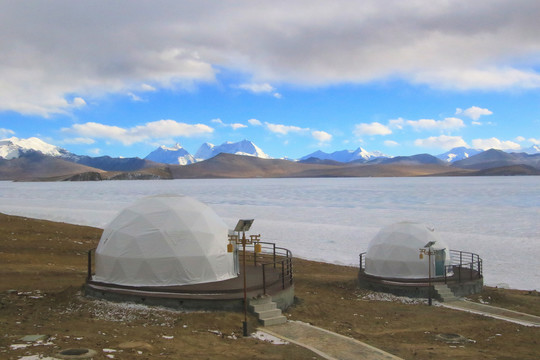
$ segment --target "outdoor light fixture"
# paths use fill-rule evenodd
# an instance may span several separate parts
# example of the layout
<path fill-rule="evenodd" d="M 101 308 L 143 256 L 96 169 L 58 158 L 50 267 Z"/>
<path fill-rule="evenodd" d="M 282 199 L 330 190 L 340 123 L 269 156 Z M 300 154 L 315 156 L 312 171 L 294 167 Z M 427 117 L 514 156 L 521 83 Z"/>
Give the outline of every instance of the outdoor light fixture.
<path fill-rule="evenodd" d="M 428 254 L 428 303 L 430 307 L 432 305 L 432 301 L 431 280 L 431 255 L 434 255 L 434 252 L 432 250 L 432 246 L 437 242 L 435 241 L 429 241 L 424 247 L 419 249 L 420 251 L 419 258 L 423 260 L 424 254 Z"/>
<path fill-rule="evenodd" d="M 254 249 L 255 253 L 260 252 L 261 250 L 260 239 L 260 235 L 250 235 L 248 240 L 245 235 L 245 232 L 249 230 L 255 219 L 240 219 L 235 227 L 234 231 L 238 233 L 237 235 L 229 235 L 229 243 L 227 247 L 228 252 L 233 252 L 233 244 L 237 245 L 242 244 L 243 252 L 243 271 L 242 269 L 243 276 L 244 298 L 244 311 L 243 334 L 244 338 L 248 336 L 247 321 L 247 295 L 246 272 L 246 244 L 254 244 Z M 240 232 L 242 232 L 242 237 L 240 237 Z"/>

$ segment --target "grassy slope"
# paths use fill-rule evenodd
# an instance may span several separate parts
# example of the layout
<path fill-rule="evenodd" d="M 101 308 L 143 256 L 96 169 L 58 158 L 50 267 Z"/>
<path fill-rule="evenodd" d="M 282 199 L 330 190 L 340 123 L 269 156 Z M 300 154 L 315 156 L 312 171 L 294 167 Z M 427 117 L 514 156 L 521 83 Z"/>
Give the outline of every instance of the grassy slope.
<path fill-rule="evenodd" d="M 101 234 L 100 229 L 0 215 L 0 326 L 3 335 L 0 339 L 0 357 L 17 359 L 22 355 L 43 354 L 51 356 L 61 348 L 86 347 L 101 351 L 105 348 L 119 349 L 120 344 L 130 341 L 138 341 L 146 344 L 143 348 L 115 353 L 115 359 L 178 359 L 232 358 L 237 359 L 308 359 L 317 358 L 313 353 L 294 345 L 278 346 L 252 339 L 232 339 L 227 337 L 241 332 L 242 314 L 224 312 L 202 313 L 183 313 L 123 306 L 86 299 L 78 295 L 86 275 L 86 251 L 96 246 Z M 310 323 L 360 340 L 406 359 L 537 359 L 540 354 L 540 328 L 531 328 L 466 313 L 442 308 L 363 299 L 369 292 L 356 288 L 356 268 L 295 259 L 295 281 L 297 304 L 287 311 L 289 318 Z M 540 315 L 540 299 L 538 293 L 497 289 L 488 289 L 480 296 L 494 305 L 499 305 Z M 16 350 L 8 350 L 23 335 L 38 333 L 55 336 L 54 346 L 40 346 Z M 475 341 L 454 347 L 435 339 L 437 333 L 457 333 Z M 217 335 L 207 330 L 219 330 L 222 335 Z M 250 318 L 251 327 L 255 325 L 255 320 Z"/>

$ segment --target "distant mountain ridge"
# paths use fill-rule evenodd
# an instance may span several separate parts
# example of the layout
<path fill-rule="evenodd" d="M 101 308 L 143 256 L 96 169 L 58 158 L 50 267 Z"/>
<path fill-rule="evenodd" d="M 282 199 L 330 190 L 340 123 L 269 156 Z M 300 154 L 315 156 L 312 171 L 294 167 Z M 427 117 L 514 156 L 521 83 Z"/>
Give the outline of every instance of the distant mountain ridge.
<path fill-rule="evenodd" d="M 336 151 L 331 153 L 327 153 L 320 150 L 317 151 L 302 157 L 298 160 L 302 161 L 306 160 L 310 158 L 314 158 L 322 160 L 331 160 L 345 163 L 355 161 L 368 161 L 377 158 L 383 157 L 388 158 L 389 156 L 377 151 L 373 152 L 369 152 L 364 149 L 360 147 L 355 150 L 346 150 Z"/>
<path fill-rule="evenodd" d="M 190 154 L 178 144 L 173 147 L 160 146 L 144 159 L 136 157 L 128 158 L 114 158 L 107 156 L 94 157 L 77 155 L 59 147 L 44 142 L 38 138 L 20 139 L 14 137 L 0 140 L 0 180 L 30 179 L 75 180 L 102 180 L 123 179 L 233 177 L 316 177 L 371 176 L 401 176 L 526 175 L 540 175 L 540 154 L 538 147 L 533 147 L 526 152 L 512 153 L 492 149 L 485 151 L 462 148 L 456 148 L 437 156 L 426 154 L 390 157 L 378 152 L 368 152 L 363 149 L 337 151 L 331 154 L 319 151 L 304 156 L 301 161 L 272 159 L 252 142 L 245 140 L 236 143 L 228 142 L 218 146 L 208 143 L 202 144 L 197 153 L 199 159 Z"/>

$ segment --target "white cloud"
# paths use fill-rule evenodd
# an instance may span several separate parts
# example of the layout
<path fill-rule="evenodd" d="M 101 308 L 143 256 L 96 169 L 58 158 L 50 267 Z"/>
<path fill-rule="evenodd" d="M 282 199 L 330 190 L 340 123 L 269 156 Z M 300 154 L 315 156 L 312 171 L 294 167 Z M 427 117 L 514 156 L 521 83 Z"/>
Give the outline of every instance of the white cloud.
<path fill-rule="evenodd" d="M 274 133 L 282 135 L 286 135 L 291 132 L 294 133 L 300 133 L 304 132 L 309 131 L 309 128 L 303 128 L 296 126 L 286 125 L 280 124 L 276 124 L 265 122 L 265 125 L 268 130 Z"/>
<path fill-rule="evenodd" d="M 332 139 L 332 135 L 324 131 L 312 131 L 312 136 L 321 143 L 330 142 Z"/>
<path fill-rule="evenodd" d="M 226 127 L 230 127 L 234 130 L 236 130 L 242 128 L 247 128 L 247 125 L 242 124 L 240 123 L 236 123 L 228 124 L 224 123 L 221 119 L 217 118 L 218 119 L 212 119 L 211 122 L 216 123 L 222 126 Z"/>
<path fill-rule="evenodd" d="M 447 150 L 451 149 L 455 147 L 468 147 L 467 143 L 463 140 L 461 136 L 455 136 L 441 135 L 436 137 L 431 137 L 424 139 L 416 139 L 414 143 L 415 145 L 420 147 L 435 148 L 443 149 Z"/>
<path fill-rule="evenodd" d="M 399 144 L 398 142 L 391 140 L 385 140 L 384 143 L 385 146 L 392 147 L 398 146 Z"/>
<path fill-rule="evenodd" d="M 75 107 L 81 107 L 86 105 L 86 101 L 82 98 L 80 97 L 76 97 L 73 99 L 72 106 Z"/>
<path fill-rule="evenodd" d="M 71 138 L 65 139 L 64 138 L 63 143 L 68 144 L 91 144 L 95 143 L 95 140 L 90 138 L 84 137 L 77 137 L 75 138 Z"/>
<path fill-rule="evenodd" d="M 540 74 L 534 71 L 518 69 L 509 67 L 501 68 L 496 67 L 482 68 L 461 68 L 456 62 L 455 68 L 419 71 L 417 74 L 411 76 L 411 81 L 415 83 L 428 84 L 435 88 L 451 89 L 460 91 L 473 90 L 503 90 L 516 88 L 527 89 L 535 89 L 540 88 Z"/>
<path fill-rule="evenodd" d="M 438 130 L 442 131 L 445 130 L 451 130 L 458 129 L 465 126 L 462 120 L 458 118 L 450 117 L 452 118 L 445 118 L 444 120 L 422 119 L 414 121 L 410 120 L 406 121 L 406 124 L 412 127 L 417 131 L 424 130 L 429 130 L 433 131 Z"/>
<path fill-rule="evenodd" d="M 228 125 L 234 130 L 236 130 L 242 128 L 247 128 L 247 125 L 246 125 L 239 123 L 233 123 Z"/>
<path fill-rule="evenodd" d="M 15 132 L 9 129 L 1 128 L 0 129 L 0 138 L 4 138 L 15 134 Z"/>
<path fill-rule="evenodd" d="M 479 0 L 468 6 L 457 6 L 449 2 L 435 3 L 429 0 L 391 2 L 392 6 L 378 0 L 355 1 L 335 0 L 330 7 L 328 1 L 292 2 L 257 2 L 246 0 L 214 3 L 211 7 L 205 2 L 168 2 L 166 6 L 152 6 L 142 0 L 131 0 L 128 8 L 116 2 L 100 2 L 100 6 L 89 6 L 87 2 L 73 1 L 36 2 L 29 11 L 25 1 L 2 2 L 0 6 L 0 26 L 10 38 L 0 44 L 0 109 L 45 116 L 72 111 L 72 106 L 65 98 L 73 95 L 97 97 L 112 93 L 135 93 L 146 86 L 156 89 L 187 87 L 202 81 L 215 81 L 215 73 L 221 69 L 240 72 L 255 80 L 250 89 L 273 92 L 271 83 L 289 83 L 297 85 L 321 85 L 345 83 L 364 83 L 391 77 L 435 87 L 461 90 L 478 89 L 494 90 L 539 88 L 538 55 L 540 48 L 536 34 L 540 33 L 537 0 L 497 2 Z"/>
<path fill-rule="evenodd" d="M 388 125 L 391 128 L 393 128 L 401 130 L 405 124 L 405 120 L 402 118 L 397 118 L 399 119 L 395 119 L 389 120 Z"/>
<path fill-rule="evenodd" d="M 522 149 L 520 145 L 514 142 L 510 141 L 502 141 L 494 137 L 487 139 L 474 139 L 472 142 L 474 148 L 485 150 L 491 149 L 508 150 L 517 150 Z"/>
<path fill-rule="evenodd" d="M 137 102 L 142 102 L 143 100 L 142 98 L 135 94 L 131 92 L 128 92 L 127 96 L 128 95 L 130 97 L 132 101 Z"/>
<path fill-rule="evenodd" d="M 70 128 L 65 128 L 61 130 L 67 133 L 72 133 L 89 138 L 98 138 L 107 139 L 113 141 L 118 141 L 126 145 L 130 145 L 134 143 L 155 139 L 175 137 L 188 137 L 204 135 L 213 132 L 212 128 L 206 125 L 200 124 L 189 124 L 177 122 L 173 120 L 160 120 L 129 128 L 125 128 L 92 122 L 88 122 L 83 124 L 75 124 Z"/>
<path fill-rule="evenodd" d="M 535 145 L 540 145 L 540 139 L 530 138 L 529 137 L 528 141 Z"/>
<path fill-rule="evenodd" d="M 516 141 L 520 142 L 527 141 L 525 140 L 527 139 L 522 136 L 517 136 L 515 139 Z"/>
<path fill-rule="evenodd" d="M 491 115 L 494 113 L 493 112 L 486 108 L 482 108 L 475 106 L 473 106 L 465 110 L 463 110 L 459 108 L 456 109 L 456 115 L 458 115 L 462 114 L 470 118 L 475 121 L 476 121 L 482 116 L 487 115 Z"/>
<path fill-rule="evenodd" d="M 148 84 L 141 84 L 140 89 L 142 91 L 149 92 L 153 92 L 157 90 L 156 88 Z"/>
<path fill-rule="evenodd" d="M 359 137 L 366 135 L 388 135 L 392 133 L 389 127 L 377 122 L 373 122 L 371 123 L 363 123 L 355 125 L 354 134 Z"/>
<path fill-rule="evenodd" d="M 265 93 L 272 93 L 272 96 L 278 99 L 279 99 L 283 98 L 281 94 L 275 91 L 275 88 L 268 83 L 248 83 L 244 84 L 238 85 L 238 88 L 249 91 L 256 94 Z"/>
<path fill-rule="evenodd" d="M 272 92 L 276 89 L 274 87 L 267 83 L 258 84 L 256 83 L 245 83 L 247 84 L 242 84 L 238 86 L 239 88 L 255 93 L 267 93 Z"/>
<path fill-rule="evenodd" d="M 87 150 L 87 153 L 91 155 L 100 155 L 101 153 L 101 149 L 98 148 L 95 148 Z"/>
<path fill-rule="evenodd" d="M 254 119 L 249 119 L 248 122 L 250 124 L 253 126 L 262 126 L 261 120 L 260 122 L 259 120 L 252 118 Z"/>

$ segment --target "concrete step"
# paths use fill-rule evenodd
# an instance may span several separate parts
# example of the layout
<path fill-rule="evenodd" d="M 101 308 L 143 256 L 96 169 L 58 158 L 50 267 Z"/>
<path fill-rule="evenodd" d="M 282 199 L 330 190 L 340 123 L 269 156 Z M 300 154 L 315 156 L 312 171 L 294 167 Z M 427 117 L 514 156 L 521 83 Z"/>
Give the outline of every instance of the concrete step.
<path fill-rule="evenodd" d="M 250 311 L 254 313 L 257 313 L 268 310 L 273 310 L 277 308 L 277 304 L 273 302 L 269 302 L 269 303 L 262 304 L 258 304 L 252 305 L 250 302 L 249 309 Z"/>
<path fill-rule="evenodd" d="M 455 296 L 451 289 L 445 284 L 443 285 L 434 285 L 435 290 L 439 295 L 442 299 L 443 302 L 448 302 L 455 301 L 459 300 L 459 298 Z"/>
<path fill-rule="evenodd" d="M 260 295 L 262 296 L 257 296 L 259 297 L 249 299 L 249 305 L 256 305 L 267 304 L 272 302 L 272 297 L 269 295 Z"/>
<path fill-rule="evenodd" d="M 287 318 L 285 316 L 281 315 L 279 316 L 278 316 L 266 319 L 260 319 L 260 321 L 263 325 L 264 326 L 270 326 L 275 325 L 282 324 L 287 322 Z"/>
<path fill-rule="evenodd" d="M 283 315 L 282 314 L 280 309 L 275 309 L 271 310 L 268 310 L 256 313 L 256 315 L 258 315 L 259 320 L 262 320 L 272 318 L 279 316 Z"/>

